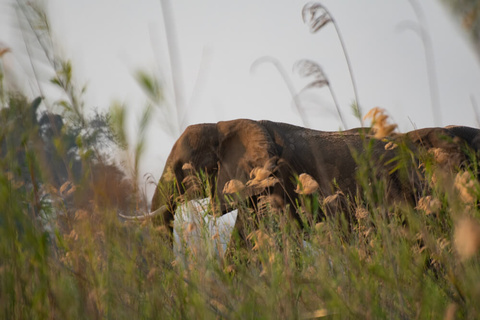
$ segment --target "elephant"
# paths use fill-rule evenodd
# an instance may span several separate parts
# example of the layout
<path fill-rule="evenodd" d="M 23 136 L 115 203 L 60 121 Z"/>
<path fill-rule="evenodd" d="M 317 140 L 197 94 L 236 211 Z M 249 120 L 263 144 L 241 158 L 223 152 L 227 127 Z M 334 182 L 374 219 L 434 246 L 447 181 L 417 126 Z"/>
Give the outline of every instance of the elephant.
<path fill-rule="evenodd" d="M 357 180 L 361 168 L 367 176 L 364 180 L 367 184 L 370 179 L 385 179 L 385 196 L 388 201 L 414 203 L 421 195 L 423 186 L 421 174 L 417 170 L 419 160 L 415 153 L 425 150 L 439 149 L 462 155 L 462 145 L 478 151 L 479 140 L 478 129 L 465 127 L 452 126 L 444 128 L 430 128 L 414 130 L 403 134 L 394 134 L 386 139 L 377 139 L 369 134 L 369 128 L 357 128 L 344 131 L 327 132 L 314 130 L 284 123 L 262 120 L 237 119 L 215 123 L 190 125 L 186 129 L 173 146 L 152 199 L 151 212 L 144 216 L 122 217 L 127 218 L 142 219 L 155 216 L 171 235 L 173 231 L 173 222 L 178 196 L 188 193 L 192 186 L 189 180 L 193 172 L 203 172 L 211 188 L 209 196 L 220 202 L 220 214 L 226 213 L 230 208 L 225 198 L 229 184 L 233 181 L 249 188 L 245 195 L 252 199 L 258 198 L 267 187 L 269 195 L 274 196 L 279 207 L 283 207 L 288 204 L 292 218 L 300 222 L 300 218 L 295 209 L 299 195 L 297 175 L 308 174 L 317 184 L 316 191 L 321 198 L 327 198 L 339 193 L 353 199 L 361 194 L 368 185 L 361 185 Z M 414 157 L 402 157 L 408 160 L 399 167 L 399 161 L 405 148 L 390 148 L 388 144 L 405 145 Z M 264 181 L 271 181 L 263 188 L 254 183 L 260 175 Z M 466 156 L 458 157 L 458 167 L 466 160 Z M 241 225 L 236 225 L 236 229 L 241 233 Z"/>

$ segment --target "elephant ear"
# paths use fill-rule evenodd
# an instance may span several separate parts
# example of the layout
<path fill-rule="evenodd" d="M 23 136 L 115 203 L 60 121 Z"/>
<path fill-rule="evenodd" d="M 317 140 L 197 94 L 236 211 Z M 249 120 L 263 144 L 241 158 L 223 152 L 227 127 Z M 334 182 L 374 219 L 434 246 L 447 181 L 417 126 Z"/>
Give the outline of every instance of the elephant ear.
<path fill-rule="evenodd" d="M 275 146 L 273 141 L 267 130 L 258 122 L 252 120 L 240 119 L 229 121 L 219 122 L 217 126 L 220 139 L 218 151 L 219 167 L 217 186 L 219 191 L 223 190 L 225 183 L 233 179 L 239 180 L 245 183 L 248 179 L 253 168 L 265 165 L 271 158 L 275 156 Z"/>

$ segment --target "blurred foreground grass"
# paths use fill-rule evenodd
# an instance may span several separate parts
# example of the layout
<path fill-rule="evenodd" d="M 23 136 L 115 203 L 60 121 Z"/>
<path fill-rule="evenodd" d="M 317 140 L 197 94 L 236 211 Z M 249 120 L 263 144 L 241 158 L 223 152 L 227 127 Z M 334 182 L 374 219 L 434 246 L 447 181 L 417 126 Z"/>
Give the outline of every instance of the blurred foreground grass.
<path fill-rule="evenodd" d="M 169 318 L 314 318 L 328 315 L 334 318 L 451 318 L 456 317 L 474 319 L 480 315 L 480 269 L 478 251 L 480 244 L 480 214 L 477 204 L 480 189 L 476 168 L 453 177 L 435 177 L 431 182 L 432 196 L 423 198 L 418 207 L 390 207 L 374 195 L 377 185 L 369 188 L 364 197 L 370 200 L 356 210 L 356 222 L 347 233 L 341 219 L 329 219 L 305 229 L 307 242 L 299 242 L 290 223 L 281 212 L 267 213 L 258 230 L 251 233 L 252 250 L 233 250 L 233 257 L 227 263 L 215 248 L 220 235 L 209 232 L 208 224 L 188 222 L 180 233 L 180 243 L 185 243 L 183 254 L 175 257 L 168 247 L 162 230 L 151 223 L 129 224 L 120 221 L 116 213 L 136 210 L 135 187 L 121 186 L 125 178 L 97 153 L 99 145 L 81 143 L 85 130 L 75 131 L 76 139 L 69 138 L 72 128 L 48 112 L 34 118 L 40 100 L 28 101 L 20 95 L 7 95 L 7 105 L 1 110 L 0 233 L 0 311 L 3 318 Z M 193 242 L 188 240 L 194 232 L 198 235 Z"/>
<path fill-rule="evenodd" d="M 125 113 L 118 107 L 112 115 L 97 113 L 88 117 L 84 114 L 81 93 L 77 92 L 72 80 L 72 65 L 49 53 L 47 44 L 46 51 L 55 75 L 51 82 L 63 91 L 65 98 L 55 103 L 58 113 L 42 108 L 42 98 L 31 100 L 0 87 L 0 304 L 0 317 L 7 319 L 122 319 L 153 318 L 162 319 L 233 318 L 275 319 L 282 318 L 439 319 L 477 319 L 480 315 L 480 227 L 478 162 L 473 155 L 474 164 L 469 170 L 456 176 L 441 176 L 427 165 L 426 174 L 431 193 L 422 198 L 417 207 L 389 207 L 381 198 L 382 180 L 366 188 L 364 198 L 369 200 L 356 207 L 356 221 L 347 232 L 343 219 L 328 219 L 304 229 L 305 242 L 300 240 L 283 212 L 270 212 L 267 205 L 259 229 L 250 234 L 251 250 L 233 248 L 231 260 L 224 260 L 221 247 L 228 235 L 223 237 L 206 223 L 189 221 L 178 230 L 181 253 L 175 256 L 168 246 L 162 229 L 149 222 L 141 224 L 121 222 L 117 213 L 134 211 L 145 206 L 135 183 L 130 182 L 108 157 L 116 143 L 121 148 L 129 147 L 122 129 Z M 143 136 L 135 145 L 134 181 L 143 147 Z M 319 207 L 306 198 L 300 205 L 303 212 Z M 140 128 L 145 129 L 149 112 L 147 107 Z M 368 186 L 368 176 L 363 176 L 359 182 Z"/>

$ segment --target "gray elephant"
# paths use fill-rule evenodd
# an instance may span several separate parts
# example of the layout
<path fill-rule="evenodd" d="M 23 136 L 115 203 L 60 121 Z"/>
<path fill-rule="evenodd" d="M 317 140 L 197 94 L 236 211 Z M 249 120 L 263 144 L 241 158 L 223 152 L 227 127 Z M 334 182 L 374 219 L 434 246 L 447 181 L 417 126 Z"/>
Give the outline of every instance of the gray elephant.
<path fill-rule="evenodd" d="M 384 194 L 387 201 L 404 201 L 414 204 L 423 191 L 422 178 L 418 171 L 418 152 L 435 148 L 464 155 L 458 158 L 457 165 L 464 165 L 467 158 L 462 148 L 466 147 L 478 151 L 478 129 L 463 127 L 431 128 L 415 130 L 404 134 L 397 134 L 387 139 L 379 140 L 368 134 L 368 128 L 360 128 L 337 132 L 327 132 L 308 129 L 283 123 L 240 119 L 212 124 L 201 124 L 189 126 L 175 143 L 169 156 L 152 200 L 151 214 L 134 218 L 158 217 L 162 225 L 166 226 L 171 234 L 173 230 L 173 222 L 178 196 L 182 196 L 195 186 L 189 180 L 193 172 L 203 172 L 211 188 L 209 196 L 220 204 L 220 215 L 231 209 L 225 197 L 229 192 L 225 189 L 231 181 L 235 181 L 249 189 L 243 195 L 254 201 L 268 189 L 268 194 L 274 196 L 279 207 L 289 205 L 292 218 L 301 221 L 295 209 L 299 195 L 296 176 L 307 173 L 318 185 L 316 191 L 321 198 L 326 198 L 338 192 L 353 199 L 369 186 L 359 184 L 358 175 L 362 173 L 367 176 L 361 181 L 368 183 L 369 179 L 381 179 L 385 180 Z M 262 181 L 269 181 L 264 188 L 258 188 L 259 172 L 263 174 Z M 407 147 L 389 148 L 389 142 Z M 240 233 L 242 220 L 238 218 L 236 227 Z M 399 163 L 400 159 L 407 160 Z"/>

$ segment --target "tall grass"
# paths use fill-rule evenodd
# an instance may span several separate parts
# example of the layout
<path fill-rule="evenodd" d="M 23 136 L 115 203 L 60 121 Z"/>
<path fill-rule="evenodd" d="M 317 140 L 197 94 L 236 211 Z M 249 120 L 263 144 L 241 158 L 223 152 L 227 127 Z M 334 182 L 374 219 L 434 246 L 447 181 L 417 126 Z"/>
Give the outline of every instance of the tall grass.
<path fill-rule="evenodd" d="M 218 238 L 210 233 L 205 224 L 188 225 L 178 232 L 185 243 L 194 231 L 204 235 L 194 239 L 195 245 L 186 246 L 183 260 L 178 260 L 169 248 L 163 229 L 149 223 L 140 224 L 120 222 L 116 208 L 102 205 L 102 192 L 95 192 L 92 205 L 83 206 L 65 201 L 67 193 L 77 194 L 85 180 L 75 182 L 76 190 L 66 183 L 55 191 L 46 176 L 42 175 L 42 163 L 28 148 L 36 135 L 25 129 L 25 138 L 17 144 L 7 144 L 6 154 L 1 163 L 0 203 L 2 215 L 0 221 L 0 302 L 3 318 L 312 318 L 328 315 L 335 318 L 439 318 L 453 314 L 457 317 L 474 319 L 478 316 L 479 280 L 480 213 L 476 204 L 480 190 L 475 165 L 455 176 L 436 169 L 426 156 L 425 167 L 429 192 L 416 208 L 408 205 L 392 206 L 384 198 L 386 183 L 381 180 L 372 180 L 367 151 L 359 160 L 359 183 L 366 186 L 361 199 L 348 199 L 356 214 L 349 230 L 342 215 L 329 216 L 317 224 L 305 223 L 303 232 L 307 242 L 298 241 L 298 229 L 285 212 L 267 204 L 257 214 L 262 216 L 248 235 L 249 248 L 233 248 L 230 259 L 208 252 Z M 305 196 L 299 203 L 299 212 L 307 218 L 314 215 L 325 204 L 315 197 Z M 9 129 L 2 129 L 2 141 L 8 141 Z M 32 180 L 31 167 L 38 167 L 38 175 Z M 18 155 L 18 148 L 23 145 L 27 151 Z M 9 108 L 15 108 L 14 100 L 10 97 Z M 40 197 L 40 204 L 36 198 L 36 191 Z M 253 213 L 248 207 L 241 208 Z"/>
<path fill-rule="evenodd" d="M 347 49 L 340 29 L 334 17 L 327 8 L 327 7 L 318 2 L 310 2 L 305 4 L 302 10 L 302 18 L 304 22 L 308 26 L 311 33 L 316 33 L 330 23 L 333 25 L 343 51 L 346 64 L 348 68 L 355 100 L 352 106 L 354 113 L 360 121 L 361 125 L 363 126 L 361 105 L 360 105 L 358 92 L 356 82 Z M 339 110 L 338 103 L 335 102 L 341 121 L 343 122 L 340 111 Z M 334 100 L 333 92 L 327 81 L 327 85 Z M 322 70 L 321 74 L 323 74 Z"/>
<path fill-rule="evenodd" d="M 99 152 L 101 148 L 91 134 L 92 124 L 79 107 L 66 108 L 68 115 L 79 115 L 84 127 L 77 130 L 67 120 L 59 132 L 54 132 L 54 122 L 39 122 L 38 100 L 30 101 L 21 95 L 2 91 L 0 95 L 6 106 L 0 112 L 0 274 L 0 315 L 6 319 L 45 319 L 155 318 L 164 319 L 209 318 L 338 318 L 396 319 L 425 318 L 478 318 L 480 294 L 480 225 L 478 168 L 476 154 L 471 154 L 471 165 L 459 173 L 449 173 L 434 164 L 435 155 L 425 154 L 422 168 L 426 192 L 416 205 L 393 205 L 385 199 L 385 181 L 372 174 L 368 149 L 358 157 L 358 183 L 364 187 L 361 197 L 347 199 L 352 212 L 349 223 L 344 215 L 328 216 L 317 224 L 310 221 L 327 205 L 317 194 L 300 196 L 297 209 L 305 224 L 299 241 L 298 225 L 289 219 L 287 211 L 265 202 L 256 213 L 242 202 L 239 206 L 246 223 L 254 225 L 248 237 L 249 246 L 240 248 L 232 247 L 229 258 L 211 252 L 219 237 L 209 232 L 207 223 L 189 224 L 179 231 L 181 243 L 188 243 L 193 232 L 200 234 L 194 245 L 187 245 L 181 261 L 169 248 L 164 229 L 149 222 L 139 224 L 120 221 L 117 214 L 119 210 L 134 210 L 138 205 L 136 197 L 119 208 L 114 194 L 105 191 L 119 188 L 123 179 L 113 174 L 100 181 L 94 177 L 110 168 Z M 45 149 L 59 157 L 55 170 L 63 163 L 66 171 L 65 179 L 54 180 Z M 128 143 L 122 130 L 122 113 L 120 109 L 112 119 L 117 142 Z M 133 189 L 125 188 L 116 198 L 134 193 Z M 136 141 L 134 148 L 141 157 L 142 141 Z M 209 206 L 205 214 L 214 213 L 214 206 Z M 63 104 L 70 107 L 73 99 Z"/>

